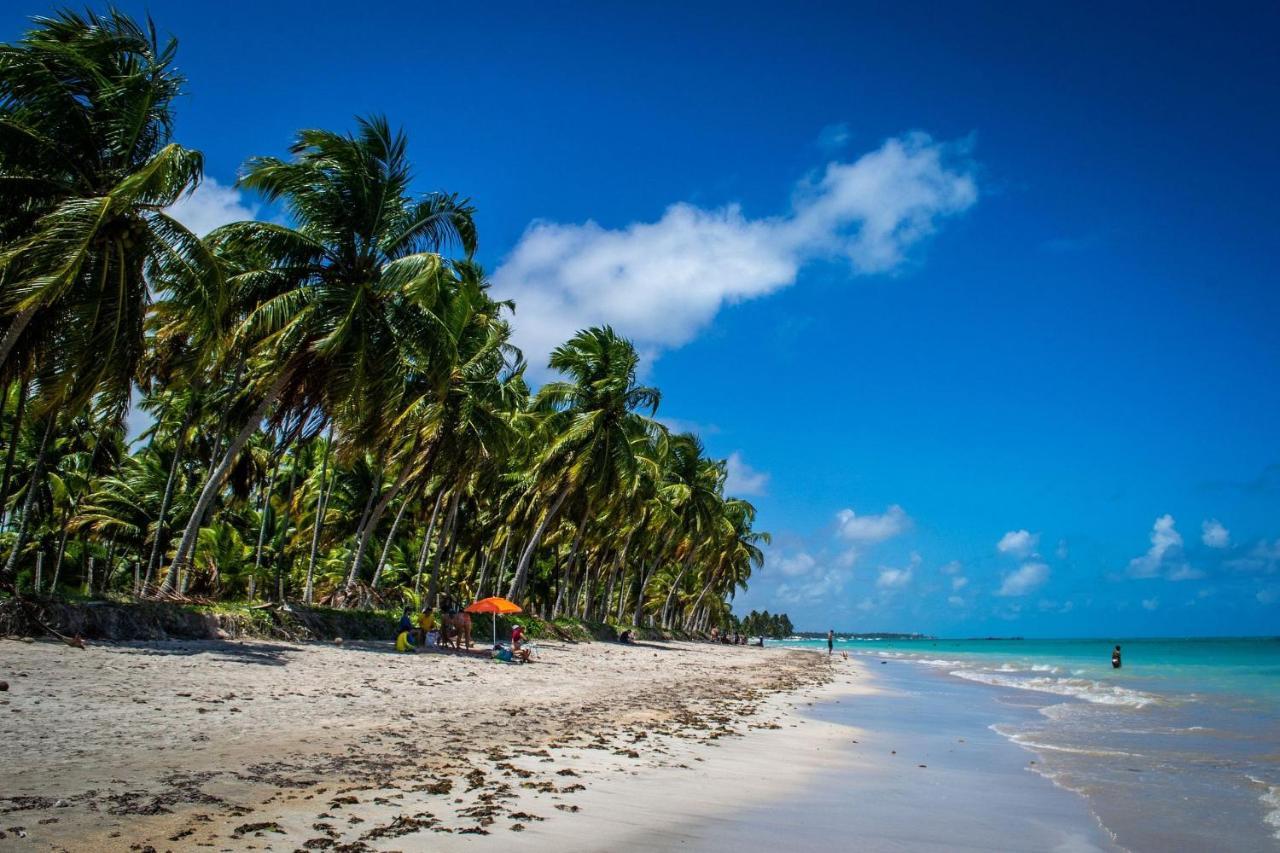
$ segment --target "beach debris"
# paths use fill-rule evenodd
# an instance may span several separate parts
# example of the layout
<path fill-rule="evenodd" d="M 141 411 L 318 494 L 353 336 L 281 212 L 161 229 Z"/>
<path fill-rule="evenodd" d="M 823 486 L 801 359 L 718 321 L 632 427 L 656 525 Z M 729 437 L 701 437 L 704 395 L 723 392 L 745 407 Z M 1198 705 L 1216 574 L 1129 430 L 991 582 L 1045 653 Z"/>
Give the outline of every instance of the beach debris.
<path fill-rule="evenodd" d="M 262 822 L 246 823 L 236 827 L 232 834 L 232 838 L 239 838 L 247 834 L 253 833 L 255 835 L 268 831 L 281 834 L 285 832 L 277 822 L 272 821 Z"/>
<path fill-rule="evenodd" d="M 342 646 L 344 641 L 342 637 L 335 637 L 333 641 L 335 646 Z"/>
<path fill-rule="evenodd" d="M 7 681 L 0 681 L 0 692 L 8 691 L 9 685 Z"/>

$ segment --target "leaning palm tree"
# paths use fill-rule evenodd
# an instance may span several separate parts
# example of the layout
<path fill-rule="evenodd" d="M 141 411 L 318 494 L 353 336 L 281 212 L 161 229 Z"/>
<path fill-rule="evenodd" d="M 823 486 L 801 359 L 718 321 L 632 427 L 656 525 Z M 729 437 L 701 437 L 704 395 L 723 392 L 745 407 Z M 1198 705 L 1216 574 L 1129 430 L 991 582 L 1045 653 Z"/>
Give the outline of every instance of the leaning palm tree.
<path fill-rule="evenodd" d="M 354 136 L 313 129 L 299 133 L 290 162 L 270 157 L 252 159 L 240 184 L 286 206 L 294 226 L 262 222 L 237 222 L 216 230 L 207 238 L 216 251 L 235 260 L 231 284 L 244 307 L 244 319 L 234 331 L 235 350 L 248 353 L 245 396 L 254 402 L 205 482 L 174 557 L 175 574 L 188 562 L 203 519 L 240 452 L 268 414 L 279 420 L 287 412 L 318 408 L 335 420 L 347 457 L 366 448 L 386 446 L 385 426 L 393 420 L 403 397 L 402 351 L 409 341 L 418 349 L 450 346 L 432 311 L 445 265 L 438 251 L 457 243 L 469 255 L 476 247 L 471 205 L 453 195 L 411 196 L 405 136 L 377 117 L 359 120 Z"/>
<path fill-rule="evenodd" d="M 146 30 L 118 11 L 95 17 L 68 12 L 34 21 L 37 26 L 15 45 L 0 45 L 0 235 L 0 312 L 6 321 L 0 342 L 0 377 L 6 381 L 34 365 L 46 406 L 78 411 L 93 394 L 107 393 L 123 408 L 144 346 L 143 319 L 149 301 L 148 270 L 167 262 L 176 270 L 169 286 L 194 289 L 206 287 L 216 268 L 200 241 L 163 210 L 196 187 L 202 172 L 202 155 L 171 142 L 172 106 L 184 80 L 173 67 L 177 41 L 158 42 L 154 29 Z"/>
<path fill-rule="evenodd" d="M 610 491 L 642 465 L 641 440 L 663 429 L 652 418 L 661 397 L 657 389 L 637 384 L 638 355 L 633 345 L 607 327 L 583 330 L 551 353 L 550 365 L 568 378 L 543 385 L 536 396 L 535 406 L 549 412 L 541 427 L 545 443 L 530 477 L 530 492 L 550 500 L 520 557 L 508 596 L 515 599 L 523 590 L 535 552 L 552 521 L 572 494 L 578 493 L 582 507 L 578 530 L 586 526 L 594 497 Z"/>

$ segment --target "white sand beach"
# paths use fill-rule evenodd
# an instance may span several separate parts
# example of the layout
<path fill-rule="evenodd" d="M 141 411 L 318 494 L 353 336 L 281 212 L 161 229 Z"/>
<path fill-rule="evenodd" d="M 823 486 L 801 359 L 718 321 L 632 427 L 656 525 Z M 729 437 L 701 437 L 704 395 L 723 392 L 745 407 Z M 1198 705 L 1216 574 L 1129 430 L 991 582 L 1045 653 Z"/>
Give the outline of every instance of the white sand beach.
<path fill-rule="evenodd" d="M 1028 754 L 960 715 L 958 735 L 945 722 L 954 709 L 917 704 L 916 715 L 936 730 L 925 733 L 901 716 L 903 692 L 878 689 L 866 664 L 803 651 L 675 643 L 542 643 L 540 662 L 522 667 L 445 654 L 393 655 L 382 644 L 296 645 L 255 642 L 178 642 L 92 646 L 84 652 L 49 642 L 0 644 L 0 676 L 11 686 L 0 698 L 0 739 L 7 745 L 0 799 L 0 848 L 8 850 L 507 850 L 518 839 L 521 850 L 750 849 L 765 839 L 797 849 L 823 849 L 859 815 L 866 849 L 944 849 L 966 832 L 973 847 L 989 848 L 1008 828 L 1010 849 L 1102 849 L 1081 800 L 1024 770 Z M 866 709 L 878 722 L 870 729 L 849 724 L 841 709 Z"/>

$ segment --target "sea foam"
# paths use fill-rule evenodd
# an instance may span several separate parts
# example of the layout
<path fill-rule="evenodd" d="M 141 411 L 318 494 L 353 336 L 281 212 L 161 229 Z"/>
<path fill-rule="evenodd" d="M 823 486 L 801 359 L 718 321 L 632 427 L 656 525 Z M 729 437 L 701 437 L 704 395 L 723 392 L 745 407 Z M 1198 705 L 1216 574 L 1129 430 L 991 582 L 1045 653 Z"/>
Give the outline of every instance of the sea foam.
<path fill-rule="evenodd" d="M 989 685 L 1041 692 L 1072 697 L 1095 704 L 1116 705 L 1139 708 L 1156 703 L 1158 699 L 1153 695 L 1130 689 L 1082 678 L 1062 678 L 1046 676 L 1026 677 L 1017 677 L 998 672 L 991 672 L 980 670 L 956 670 L 949 673 L 956 677 Z"/>

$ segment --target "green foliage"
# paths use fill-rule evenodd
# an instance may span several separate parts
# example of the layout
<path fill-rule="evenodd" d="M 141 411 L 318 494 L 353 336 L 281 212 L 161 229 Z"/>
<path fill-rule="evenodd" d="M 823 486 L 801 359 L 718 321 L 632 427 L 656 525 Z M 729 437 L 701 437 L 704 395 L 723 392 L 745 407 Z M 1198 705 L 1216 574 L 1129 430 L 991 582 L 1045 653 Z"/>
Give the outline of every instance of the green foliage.
<path fill-rule="evenodd" d="M 785 614 L 771 614 L 767 611 L 759 612 L 753 610 L 732 627 L 750 636 L 762 636 L 776 639 L 780 639 L 792 636 L 795 632 L 789 617 Z"/>

